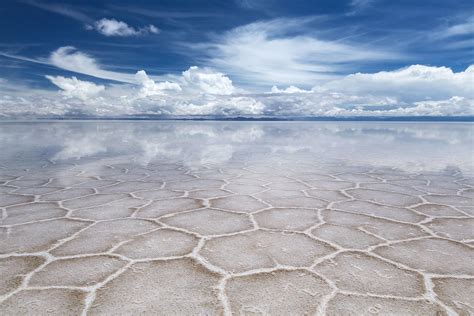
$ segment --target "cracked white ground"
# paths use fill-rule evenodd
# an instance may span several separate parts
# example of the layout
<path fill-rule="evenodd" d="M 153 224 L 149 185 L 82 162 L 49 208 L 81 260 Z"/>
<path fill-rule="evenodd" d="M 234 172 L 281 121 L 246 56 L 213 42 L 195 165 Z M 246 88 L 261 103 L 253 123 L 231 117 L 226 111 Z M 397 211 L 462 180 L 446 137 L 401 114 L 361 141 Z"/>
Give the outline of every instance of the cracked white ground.
<path fill-rule="evenodd" d="M 474 315 L 474 193 L 472 124 L 441 123 L 353 123 L 85 122 L 10 123 L 0 123 L 0 315 L 36 314 L 78 315 L 84 314 L 239 315 L 357 315 L 367 314 L 432 315 Z"/>

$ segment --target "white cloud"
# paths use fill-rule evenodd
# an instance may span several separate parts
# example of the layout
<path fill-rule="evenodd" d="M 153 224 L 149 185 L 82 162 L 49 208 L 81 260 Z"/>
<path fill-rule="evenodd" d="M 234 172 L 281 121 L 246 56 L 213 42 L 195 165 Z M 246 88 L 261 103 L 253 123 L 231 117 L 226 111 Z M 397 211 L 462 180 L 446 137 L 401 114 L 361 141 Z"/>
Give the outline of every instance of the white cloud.
<path fill-rule="evenodd" d="M 78 51 L 73 46 L 64 46 L 52 52 L 48 60 L 50 64 L 61 69 L 83 74 L 99 78 L 123 82 L 134 83 L 135 81 L 134 75 L 106 70 L 101 67 L 94 58 L 85 53 Z"/>
<path fill-rule="evenodd" d="M 187 70 L 182 73 L 183 78 L 186 83 L 191 87 L 195 87 L 201 90 L 205 93 L 214 94 L 227 95 L 231 94 L 236 91 L 231 81 L 228 77 L 221 73 L 213 71 L 209 69 L 202 69 L 196 66 L 192 66 Z"/>
<path fill-rule="evenodd" d="M 203 53 L 208 55 L 208 64 L 227 73 L 240 80 L 264 85 L 269 84 L 298 85 L 305 86 L 337 77 L 342 72 L 346 72 L 352 69 L 355 63 L 360 64 L 376 61 L 400 58 L 400 55 L 393 51 L 389 52 L 362 44 L 352 43 L 345 41 L 331 41 L 316 37 L 314 28 L 309 28 L 306 24 L 313 22 L 314 18 L 300 19 L 276 19 L 263 22 L 257 22 L 236 28 L 215 39 L 213 43 L 191 46 L 195 49 L 200 49 Z"/>
<path fill-rule="evenodd" d="M 156 95 L 164 95 L 168 91 L 180 91 L 182 90 L 179 84 L 166 81 L 167 82 L 163 82 L 157 83 L 154 80 L 150 79 L 144 70 L 139 70 L 135 75 L 137 83 L 141 86 L 140 93 L 141 97 L 146 97 Z"/>
<path fill-rule="evenodd" d="M 472 89 L 474 81 L 474 65 L 463 71 L 455 72 L 448 68 L 418 65 L 414 65 L 403 69 L 373 73 L 357 73 L 319 85 L 310 90 L 303 90 L 294 86 L 279 89 L 275 86 L 271 92 L 257 93 L 249 93 L 234 87 L 231 80 L 224 74 L 207 69 L 192 67 L 170 81 L 156 81 L 147 75 L 145 71 L 138 71 L 134 77 L 134 84 L 123 83 L 111 84 L 104 86 L 70 77 L 46 77 L 60 88 L 63 97 L 52 91 L 33 89 L 27 86 L 16 85 L 3 79 L 0 88 L 0 116 L 11 117 L 66 115 L 121 116 L 134 115 L 202 115 L 247 116 L 259 115 L 272 116 L 415 116 L 419 115 L 442 116 L 456 115 L 457 116 L 474 115 L 474 93 Z"/>
<path fill-rule="evenodd" d="M 280 89 L 276 86 L 273 86 L 271 89 L 270 93 L 285 93 L 289 94 L 294 93 L 308 93 L 312 92 L 308 90 L 304 90 L 292 85 L 293 86 L 290 86 L 285 89 Z"/>
<path fill-rule="evenodd" d="M 438 39 L 444 39 L 450 37 L 456 36 L 473 35 L 474 33 L 474 14 L 463 21 L 457 23 L 452 25 L 445 26 L 439 30 L 434 33 L 434 37 Z"/>
<path fill-rule="evenodd" d="M 157 34 L 161 31 L 155 26 L 151 25 L 137 29 L 133 27 L 122 21 L 119 21 L 115 19 L 111 19 L 103 18 L 103 19 L 96 21 L 93 26 L 88 25 L 88 27 L 97 30 L 101 34 L 107 36 L 122 36 L 120 37 L 133 36 L 144 35 L 150 33 Z"/>
<path fill-rule="evenodd" d="M 465 70 L 457 73 L 446 67 L 441 67 L 418 65 L 413 65 L 408 67 L 392 71 L 384 71 L 372 74 L 362 73 L 351 74 L 343 78 L 315 87 L 318 89 L 348 93 L 356 95 L 363 95 L 384 96 L 397 99 L 402 102 L 413 102 L 425 100 L 439 100 L 448 99 L 454 96 L 459 96 L 474 99 L 474 64 Z"/>
<path fill-rule="evenodd" d="M 91 82 L 79 80 L 76 77 L 68 78 L 61 76 L 46 76 L 47 79 L 60 88 L 63 95 L 67 97 L 71 97 L 80 99 L 84 101 L 93 97 L 95 97 L 101 92 L 105 90 L 105 87 L 102 85 L 97 85 Z"/>

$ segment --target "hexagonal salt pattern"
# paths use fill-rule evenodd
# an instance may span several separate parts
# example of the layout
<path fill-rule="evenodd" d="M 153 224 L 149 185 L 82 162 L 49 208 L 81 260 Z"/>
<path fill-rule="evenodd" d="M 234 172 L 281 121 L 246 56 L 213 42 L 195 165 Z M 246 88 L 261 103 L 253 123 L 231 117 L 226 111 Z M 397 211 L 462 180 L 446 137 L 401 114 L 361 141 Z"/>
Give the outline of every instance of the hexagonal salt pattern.
<path fill-rule="evenodd" d="M 474 179 L 458 174 L 420 174 L 383 169 L 287 162 L 278 159 L 261 162 L 237 160 L 222 164 L 187 165 L 168 161 L 139 165 L 130 157 L 122 160 L 116 157 L 61 165 L 47 164 L 43 168 L 0 170 L 0 315 L 32 314 L 71 315 L 87 314 L 238 315 L 353 315 L 390 314 L 419 315 L 473 315 L 474 263 L 473 206 Z"/>

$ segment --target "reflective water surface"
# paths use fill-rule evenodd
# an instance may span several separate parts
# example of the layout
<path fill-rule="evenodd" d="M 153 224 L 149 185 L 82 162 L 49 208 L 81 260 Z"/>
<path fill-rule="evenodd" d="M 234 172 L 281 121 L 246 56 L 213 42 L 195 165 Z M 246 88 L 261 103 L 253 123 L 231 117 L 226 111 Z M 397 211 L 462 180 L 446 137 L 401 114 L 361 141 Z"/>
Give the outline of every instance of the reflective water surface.
<path fill-rule="evenodd" d="M 227 314 L 255 315 L 352 314 L 452 315 L 474 313 L 474 204 L 473 123 L 303 122 L 270 122 L 53 121 L 49 122 L 0 122 L 0 314 L 160 314 L 164 315 Z"/>
<path fill-rule="evenodd" d="M 153 121 L 69 122 L 54 121 L 48 122 L 0 123 L 0 146 L 2 153 L 0 160 L 5 166 L 14 165 L 28 167 L 40 165 L 46 161 L 56 164 L 89 162 L 105 159 L 121 160 L 143 166 L 156 161 L 168 161 L 198 168 L 211 164 L 218 165 L 237 163 L 277 164 L 281 163 L 310 164 L 315 166 L 343 164 L 354 167 L 384 167 L 403 171 L 418 172 L 458 171 L 471 173 L 473 169 L 473 125 L 469 123 L 405 123 L 383 122 L 159 122 Z"/>

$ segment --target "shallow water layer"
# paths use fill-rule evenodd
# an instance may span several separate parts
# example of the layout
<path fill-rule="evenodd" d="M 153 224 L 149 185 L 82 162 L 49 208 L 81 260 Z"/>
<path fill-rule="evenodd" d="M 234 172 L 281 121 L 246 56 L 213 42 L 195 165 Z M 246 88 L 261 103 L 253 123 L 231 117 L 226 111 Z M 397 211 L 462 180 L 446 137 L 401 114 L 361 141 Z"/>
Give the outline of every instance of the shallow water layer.
<path fill-rule="evenodd" d="M 0 122 L 0 314 L 134 314 L 141 313 L 171 315 L 194 314 L 330 314 L 474 314 L 474 206 L 473 125 L 469 123 L 286 122 L 161 122 L 145 121 L 71 122 Z"/>

